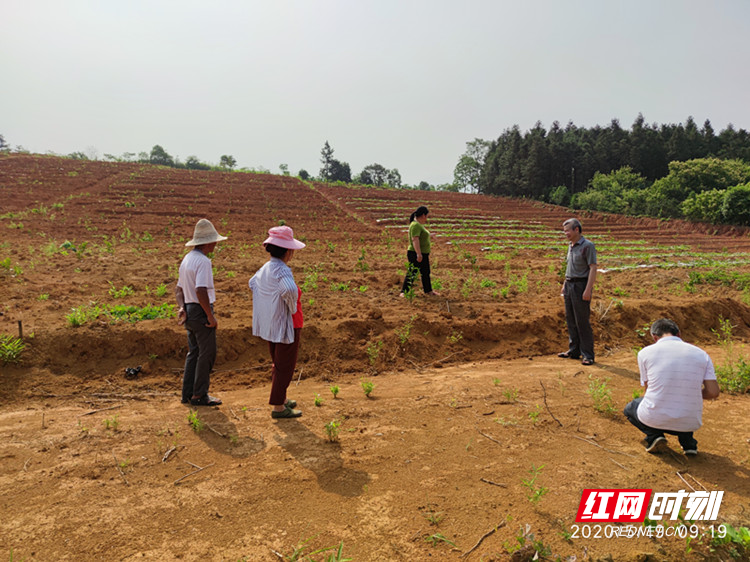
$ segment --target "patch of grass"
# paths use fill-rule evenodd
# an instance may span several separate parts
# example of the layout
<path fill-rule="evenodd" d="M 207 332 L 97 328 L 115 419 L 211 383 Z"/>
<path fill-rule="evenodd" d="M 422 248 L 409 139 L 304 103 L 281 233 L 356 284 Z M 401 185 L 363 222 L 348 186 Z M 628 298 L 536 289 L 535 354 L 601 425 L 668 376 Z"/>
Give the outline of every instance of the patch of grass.
<path fill-rule="evenodd" d="M 433 548 L 440 544 L 448 544 L 454 547 L 456 546 L 454 542 L 450 540 L 441 533 L 436 533 L 427 536 L 423 539 L 429 543 L 433 546 Z"/>
<path fill-rule="evenodd" d="M 92 320 L 104 317 L 113 322 L 120 320 L 134 323 L 140 321 L 167 318 L 172 318 L 176 316 L 175 305 L 165 303 L 161 305 L 155 305 L 149 304 L 143 307 L 122 305 L 115 305 L 103 306 L 95 304 L 73 308 L 70 313 L 66 315 L 66 319 L 69 325 L 73 327 L 78 327 Z"/>

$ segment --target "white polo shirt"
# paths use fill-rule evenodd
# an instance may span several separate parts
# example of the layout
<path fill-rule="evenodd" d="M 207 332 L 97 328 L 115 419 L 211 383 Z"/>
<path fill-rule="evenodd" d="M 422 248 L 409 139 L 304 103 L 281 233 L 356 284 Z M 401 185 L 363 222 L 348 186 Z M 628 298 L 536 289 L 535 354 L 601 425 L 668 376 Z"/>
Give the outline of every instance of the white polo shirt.
<path fill-rule="evenodd" d="M 211 260 L 199 250 L 195 249 L 186 254 L 181 263 L 179 270 L 179 276 L 177 284 L 183 291 L 185 303 L 199 303 L 196 287 L 205 287 L 207 290 L 209 301 L 212 305 L 215 301 L 215 292 Z"/>
<path fill-rule="evenodd" d="M 693 432 L 702 426 L 702 410 L 703 406 L 702 387 L 704 380 L 716 380 L 714 367 L 708 354 L 701 349 L 685 342 L 677 336 L 664 336 L 653 344 L 641 350 L 637 356 L 642 386 L 647 381 L 648 387 L 637 411 L 638 419 L 644 424 L 655 428 L 683 432 Z"/>

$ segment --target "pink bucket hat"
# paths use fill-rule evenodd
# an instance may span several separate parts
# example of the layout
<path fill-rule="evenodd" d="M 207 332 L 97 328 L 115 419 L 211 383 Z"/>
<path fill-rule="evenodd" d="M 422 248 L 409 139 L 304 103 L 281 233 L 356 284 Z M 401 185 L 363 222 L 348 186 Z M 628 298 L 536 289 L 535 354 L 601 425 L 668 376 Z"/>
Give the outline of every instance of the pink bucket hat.
<path fill-rule="evenodd" d="M 280 247 L 295 250 L 305 248 L 306 244 L 295 239 L 292 228 L 285 226 L 277 226 L 268 230 L 269 237 L 263 242 L 264 246 L 269 243 Z"/>

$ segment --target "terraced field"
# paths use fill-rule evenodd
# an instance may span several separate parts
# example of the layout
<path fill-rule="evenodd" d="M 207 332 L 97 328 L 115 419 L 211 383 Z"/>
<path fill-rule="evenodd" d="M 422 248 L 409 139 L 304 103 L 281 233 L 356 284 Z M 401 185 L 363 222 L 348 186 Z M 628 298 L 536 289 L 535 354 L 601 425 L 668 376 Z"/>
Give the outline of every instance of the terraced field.
<path fill-rule="evenodd" d="M 583 488 L 652 488 L 663 492 L 685 488 L 675 473 L 694 476 L 705 488 L 726 490 L 720 518 L 735 526 L 748 526 L 746 508 L 750 487 L 747 396 L 725 396 L 706 406 L 699 458 L 644 456 L 638 435 L 618 413 L 639 386 L 633 350 L 648 344 L 647 326 L 662 315 L 676 319 L 687 340 L 708 348 L 718 364 L 726 359 L 716 335 L 729 320 L 737 354 L 750 333 L 750 237 L 747 230 L 587 213 L 581 216 L 585 235 L 597 243 L 600 270 L 593 303 L 597 364 L 589 370 L 555 355 L 567 346 L 560 290 L 566 246 L 560 225 L 573 211 L 537 202 L 460 194 L 342 187 L 265 174 L 220 173 L 14 154 L 0 157 L 0 334 L 24 337 L 20 362 L 0 365 L 4 390 L 0 397 L 0 507 L 0 548 L 26 560 L 102 559 L 277 560 L 304 544 L 305 554 L 343 542 L 343 554 L 358 560 L 480 560 L 531 559 L 538 551 L 548 558 L 677 559 L 724 556 L 727 550 L 710 551 L 707 539 L 687 545 L 678 539 L 568 539 Z M 266 344 L 251 335 L 252 303 L 246 280 L 267 260 L 261 245 L 268 228 L 284 220 L 307 245 L 290 263 L 302 292 L 305 326 L 293 394 L 305 412 L 300 421 L 272 421 L 266 408 L 270 367 Z M 186 337 L 173 318 L 173 292 L 179 262 L 196 220 L 208 217 L 227 238 L 214 255 L 220 349 L 211 391 L 225 399 L 223 407 L 198 411 L 208 427 L 196 433 L 187 422 L 188 408 L 179 404 L 180 369 L 186 352 Z M 398 298 L 405 267 L 407 217 L 422 203 L 430 208 L 433 278 L 441 297 Z M 603 415 L 594 408 L 592 387 L 608 390 L 614 414 Z M 538 468 L 537 485 L 549 489 L 538 502 L 529 501 L 524 484 Z M 332 443 L 325 428 L 333 420 L 341 430 Z M 376 385 L 369 399 L 360 386 L 363 379 Z M 142 366 L 135 379 L 125 378 L 125 368 Z M 477 548 L 462 557 L 486 533 L 495 528 Z M 176 483 L 197 466 L 205 469 Z"/>

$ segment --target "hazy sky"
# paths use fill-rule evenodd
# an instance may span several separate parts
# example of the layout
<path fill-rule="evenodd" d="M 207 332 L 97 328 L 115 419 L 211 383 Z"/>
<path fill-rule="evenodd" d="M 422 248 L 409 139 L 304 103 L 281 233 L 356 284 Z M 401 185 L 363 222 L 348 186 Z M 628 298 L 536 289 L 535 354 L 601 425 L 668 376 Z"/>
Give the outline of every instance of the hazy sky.
<path fill-rule="evenodd" d="M 37 152 L 67 153 L 95 149 L 99 155 L 148 151 L 157 143 L 182 160 L 191 155 L 215 164 L 223 153 L 235 156 L 239 166 L 264 167 L 276 173 L 284 162 L 295 175 L 302 167 L 315 176 L 320 170 L 320 150 L 327 139 L 337 159 L 350 163 L 353 175 L 375 162 L 400 171 L 405 184 L 452 182 L 453 169 L 467 142 L 477 137 L 491 140 L 516 123 L 525 131 L 539 121 L 547 128 L 555 121 L 589 127 L 617 119 L 628 129 L 640 111 L 648 123 L 679 123 L 691 115 L 700 126 L 708 118 L 717 132 L 729 125 L 750 130 L 750 1 L 746 0 L 544 0 L 298 0 L 232 1 L 146 0 L 4 0 L 0 13 L 0 132 L 9 144 Z"/>

